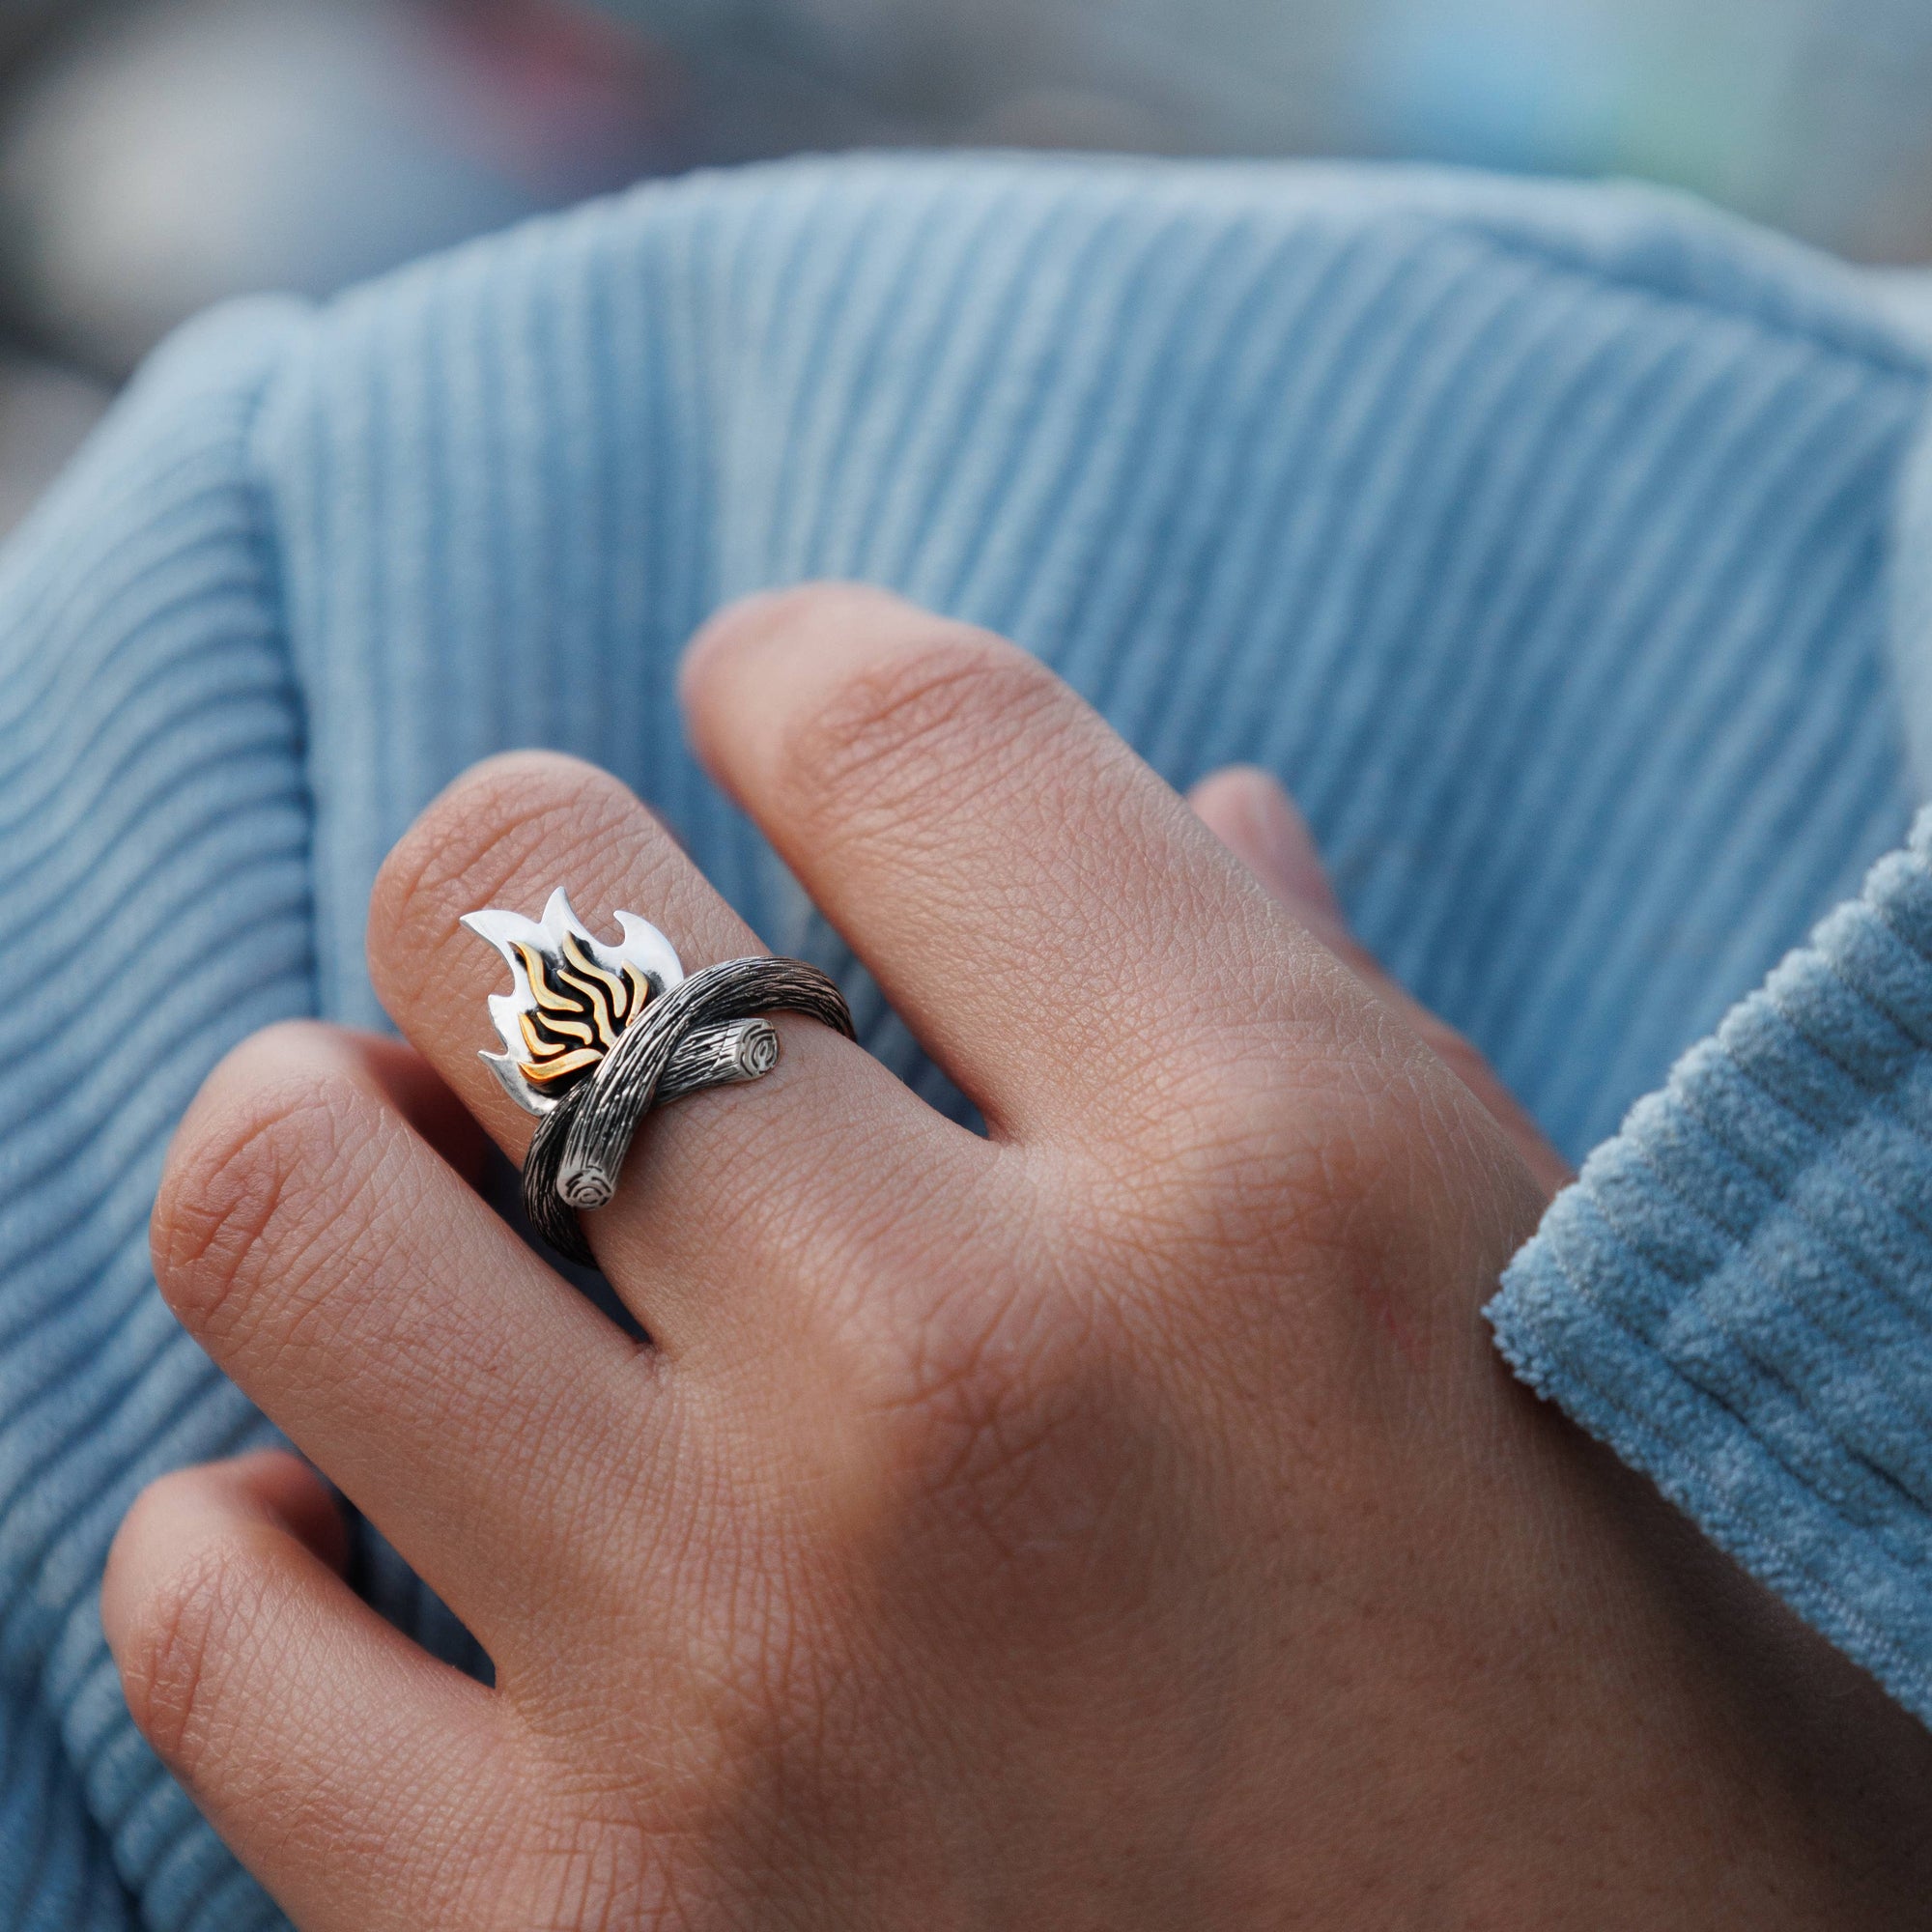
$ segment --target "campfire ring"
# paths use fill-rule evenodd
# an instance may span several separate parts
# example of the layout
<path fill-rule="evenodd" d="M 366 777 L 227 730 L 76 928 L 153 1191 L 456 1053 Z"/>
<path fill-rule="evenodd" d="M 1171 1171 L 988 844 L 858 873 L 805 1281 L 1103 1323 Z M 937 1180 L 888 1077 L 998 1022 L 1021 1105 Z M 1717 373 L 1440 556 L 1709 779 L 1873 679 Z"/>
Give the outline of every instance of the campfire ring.
<path fill-rule="evenodd" d="M 852 1037 L 850 1009 L 835 983 L 819 970 L 793 958 L 747 957 L 706 967 L 686 977 L 668 941 L 635 914 L 616 915 L 624 938 L 612 947 L 581 925 L 561 889 L 553 895 L 542 923 L 496 909 L 469 915 L 462 923 L 497 948 L 511 966 L 516 990 L 489 1002 L 506 1051 L 482 1055 L 514 1101 L 540 1117 L 522 1168 L 522 1202 L 532 1225 L 558 1253 L 584 1265 L 596 1264 L 578 1213 L 609 1203 L 639 1124 L 652 1108 L 706 1089 L 759 1079 L 778 1065 L 781 1042 L 765 1014 L 795 1011 Z"/>

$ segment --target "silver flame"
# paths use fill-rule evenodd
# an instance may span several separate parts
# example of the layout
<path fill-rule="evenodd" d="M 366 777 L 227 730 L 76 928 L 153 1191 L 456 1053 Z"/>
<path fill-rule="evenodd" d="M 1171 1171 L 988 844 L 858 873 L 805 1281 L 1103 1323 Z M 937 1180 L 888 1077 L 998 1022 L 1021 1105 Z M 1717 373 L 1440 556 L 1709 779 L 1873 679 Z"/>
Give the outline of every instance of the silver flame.
<path fill-rule="evenodd" d="M 492 1069 L 513 1101 L 532 1115 L 542 1116 L 555 1108 L 558 1096 L 544 1094 L 526 1081 L 520 1066 L 527 1051 L 520 1024 L 523 1014 L 537 1010 L 537 1002 L 514 945 L 519 942 L 561 968 L 564 964 L 562 942 L 568 933 L 599 965 L 618 976 L 627 961 L 651 983 L 654 999 L 681 984 L 686 976 L 673 946 L 658 928 L 634 914 L 619 911 L 614 916 L 623 937 L 615 947 L 598 940 L 576 916 L 563 888 L 554 891 L 540 922 L 504 909 L 488 909 L 464 916 L 460 923 L 497 949 L 509 967 L 515 983 L 512 993 L 492 995 L 489 1009 L 505 1050 L 501 1054 L 483 1051 L 479 1056 Z"/>

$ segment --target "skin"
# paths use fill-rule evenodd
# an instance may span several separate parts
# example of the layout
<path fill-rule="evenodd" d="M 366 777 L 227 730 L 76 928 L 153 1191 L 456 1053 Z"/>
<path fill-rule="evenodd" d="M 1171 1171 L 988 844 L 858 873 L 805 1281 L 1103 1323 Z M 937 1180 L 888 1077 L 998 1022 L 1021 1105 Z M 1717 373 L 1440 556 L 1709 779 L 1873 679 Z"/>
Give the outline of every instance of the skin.
<path fill-rule="evenodd" d="M 1682 1928 L 1921 1926 L 1932 1869 L 1932 1740 L 1499 1366 L 1478 1311 L 1564 1170 L 1476 1055 L 1381 978 L 1348 937 L 1293 808 L 1255 773 L 1210 780 L 1190 810 L 1075 697 L 1017 649 L 867 591 L 824 587 L 737 608 L 701 637 L 683 683 L 695 742 L 988 1122 L 985 1139 L 940 1121 L 848 1041 L 791 1021 L 777 1074 L 653 1116 L 591 1240 L 652 1344 L 627 1339 L 508 1233 L 471 1188 L 489 1138 L 516 1158 L 529 1129 L 476 1058 L 502 969 L 455 921 L 486 904 L 534 910 L 559 880 L 601 930 L 620 905 L 656 919 L 694 967 L 756 945 L 640 804 L 606 775 L 557 756 L 519 754 L 472 770 L 431 807 L 384 866 L 371 906 L 371 968 L 409 1045 L 304 1024 L 255 1037 L 217 1069 L 179 1133 L 154 1217 L 160 1289 L 212 1356 L 380 1526 L 480 1636 L 497 1668 L 486 1690 L 424 1656 L 350 1594 L 327 1492 L 296 1458 L 266 1455 L 165 1478 L 137 1502 L 113 1548 L 102 1612 L 136 1720 L 220 1831 L 306 1932 L 492 1928 Z"/>

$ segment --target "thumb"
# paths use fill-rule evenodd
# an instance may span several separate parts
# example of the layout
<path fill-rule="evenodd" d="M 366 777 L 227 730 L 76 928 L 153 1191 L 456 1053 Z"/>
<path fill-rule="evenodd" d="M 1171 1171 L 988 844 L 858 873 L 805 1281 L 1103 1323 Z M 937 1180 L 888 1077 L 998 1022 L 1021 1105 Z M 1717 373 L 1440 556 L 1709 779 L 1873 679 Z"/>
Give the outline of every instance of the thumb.
<path fill-rule="evenodd" d="M 1304 819 L 1272 775 L 1251 767 L 1229 767 L 1203 780 L 1188 794 L 1189 803 L 1208 829 L 1255 872 L 1264 886 L 1388 1004 L 1462 1080 L 1502 1127 L 1544 1190 L 1551 1195 L 1573 1179 L 1572 1171 L 1471 1043 L 1418 1003 L 1381 969 L 1350 930 Z"/>

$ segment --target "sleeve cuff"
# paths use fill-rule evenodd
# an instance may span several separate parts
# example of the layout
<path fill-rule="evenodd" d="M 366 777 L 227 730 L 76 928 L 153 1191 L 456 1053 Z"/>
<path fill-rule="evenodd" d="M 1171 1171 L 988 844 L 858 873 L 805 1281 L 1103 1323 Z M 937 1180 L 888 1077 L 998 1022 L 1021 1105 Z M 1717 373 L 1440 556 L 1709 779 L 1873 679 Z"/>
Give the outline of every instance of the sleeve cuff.
<path fill-rule="evenodd" d="M 1905 846 L 1877 864 L 1859 899 L 1837 910 L 1675 1068 L 1665 1088 L 1635 1105 L 1618 1135 L 1594 1152 L 1510 1266 L 1488 1313 L 1503 1354 L 1523 1380 L 1653 1480 L 1719 1544 L 1880 1681 L 1921 1720 L 1932 1724 L 1932 811 L 1925 812 Z"/>

